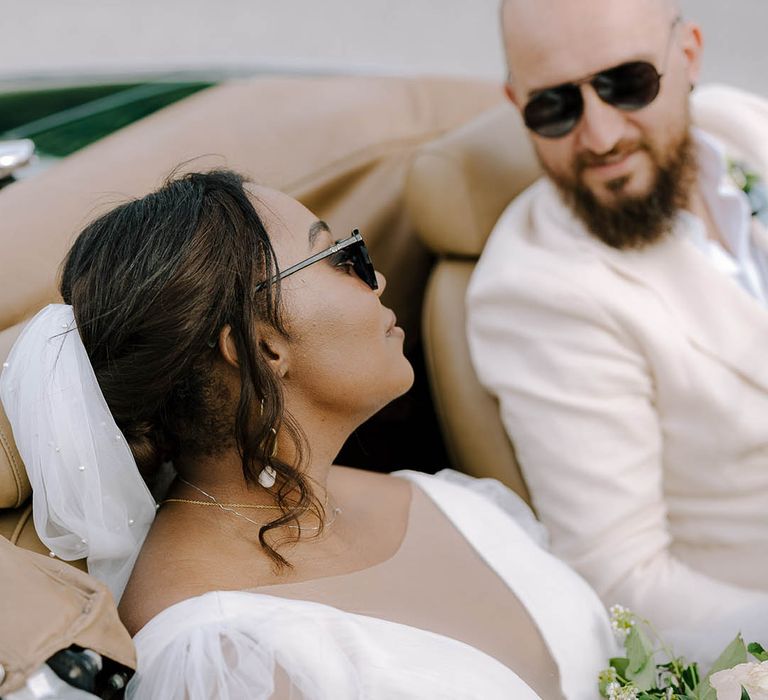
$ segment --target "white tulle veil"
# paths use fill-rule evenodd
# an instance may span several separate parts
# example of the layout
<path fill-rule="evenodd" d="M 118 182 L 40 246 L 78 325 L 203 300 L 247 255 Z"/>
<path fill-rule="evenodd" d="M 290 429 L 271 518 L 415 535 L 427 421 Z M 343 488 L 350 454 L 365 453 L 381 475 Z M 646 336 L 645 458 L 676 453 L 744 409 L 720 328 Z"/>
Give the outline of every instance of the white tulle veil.
<path fill-rule="evenodd" d="M 43 309 L 26 326 L 14 345 L 0 375 L 0 396 L 33 489 L 33 512 L 35 528 L 42 541 L 57 556 L 65 560 L 87 558 L 89 572 L 107 584 L 115 598 L 119 600 L 156 511 L 155 501 L 139 473 L 134 458 L 107 405 L 76 327 L 72 306 L 55 303 Z"/>

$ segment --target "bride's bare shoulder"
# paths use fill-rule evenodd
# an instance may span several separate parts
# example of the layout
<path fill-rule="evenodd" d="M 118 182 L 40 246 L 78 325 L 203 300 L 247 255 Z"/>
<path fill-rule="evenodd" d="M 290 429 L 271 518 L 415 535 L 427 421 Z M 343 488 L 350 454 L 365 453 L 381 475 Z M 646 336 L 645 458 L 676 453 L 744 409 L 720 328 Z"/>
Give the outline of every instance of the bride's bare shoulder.
<path fill-rule="evenodd" d="M 386 493 L 401 494 L 409 492 L 411 488 L 410 483 L 405 479 L 398 478 L 386 473 L 381 473 L 338 465 L 334 465 L 329 475 L 329 487 L 330 491 L 375 487 L 381 489 Z"/>
<path fill-rule="evenodd" d="M 192 530 L 183 538 L 160 522 L 150 530 L 119 605 L 119 614 L 128 631 L 134 635 L 150 620 L 165 609 L 177 603 L 213 590 L 228 590 L 236 587 L 232 578 L 227 576 L 227 567 L 223 566 L 220 555 Z"/>
<path fill-rule="evenodd" d="M 382 518 L 392 525 L 407 524 L 413 488 L 408 480 L 381 473 L 340 466 L 333 466 L 328 479 L 329 490 L 339 501 L 347 515 L 352 515 L 359 525 L 369 522 L 379 528 Z"/>

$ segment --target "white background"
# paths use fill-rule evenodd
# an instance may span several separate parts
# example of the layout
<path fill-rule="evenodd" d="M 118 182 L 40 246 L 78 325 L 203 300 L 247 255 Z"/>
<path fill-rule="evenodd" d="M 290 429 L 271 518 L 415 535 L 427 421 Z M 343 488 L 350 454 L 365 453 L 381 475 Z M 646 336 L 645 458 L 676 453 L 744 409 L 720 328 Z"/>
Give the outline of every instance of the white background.
<path fill-rule="evenodd" d="M 500 79 L 503 74 L 503 60 L 497 28 L 497 0 L 0 0 L 0 84 L 41 75 L 113 74 L 193 68 L 240 69 L 276 68 L 308 72 L 343 71 L 401 74 L 449 74 Z M 768 52 L 765 48 L 765 35 L 768 30 L 768 0 L 682 0 L 686 15 L 701 22 L 706 40 L 705 79 L 725 81 L 768 95 Z"/>

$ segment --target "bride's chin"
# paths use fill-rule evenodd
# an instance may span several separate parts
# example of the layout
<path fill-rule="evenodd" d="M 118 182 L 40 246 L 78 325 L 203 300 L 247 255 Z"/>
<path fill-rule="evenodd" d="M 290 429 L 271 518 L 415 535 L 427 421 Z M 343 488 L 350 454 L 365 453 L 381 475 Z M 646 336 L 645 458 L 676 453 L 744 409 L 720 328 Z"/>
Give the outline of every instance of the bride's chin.
<path fill-rule="evenodd" d="M 403 360 L 405 367 L 403 370 L 403 381 L 399 391 L 395 395 L 392 400 L 396 399 L 403 395 L 412 388 L 415 380 L 415 374 L 411 363 L 403 355 Z"/>
<path fill-rule="evenodd" d="M 407 367 L 403 368 L 396 380 L 392 382 L 390 389 L 372 409 L 362 422 L 364 422 L 383 409 L 391 403 L 405 394 L 410 390 L 414 383 L 415 376 L 413 369 L 408 361 L 403 358 L 405 366 Z"/>

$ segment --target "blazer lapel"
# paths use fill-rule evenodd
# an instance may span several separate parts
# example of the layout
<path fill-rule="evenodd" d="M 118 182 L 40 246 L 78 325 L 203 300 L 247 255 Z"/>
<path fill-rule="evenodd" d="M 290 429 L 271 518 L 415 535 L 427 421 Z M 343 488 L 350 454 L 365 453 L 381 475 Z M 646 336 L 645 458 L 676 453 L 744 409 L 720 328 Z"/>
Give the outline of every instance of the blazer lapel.
<path fill-rule="evenodd" d="M 693 244 L 678 236 L 671 236 L 666 240 L 639 251 L 620 251 L 598 244 L 604 259 L 616 272 L 654 290 L 692 343 L 700 349 L 723 362 L 749 382 L 768 390 L 768 311 L 736 282 L 714 268 Z M 768 230 L 757 234 L 762 235 L 768 245 Z"/>

